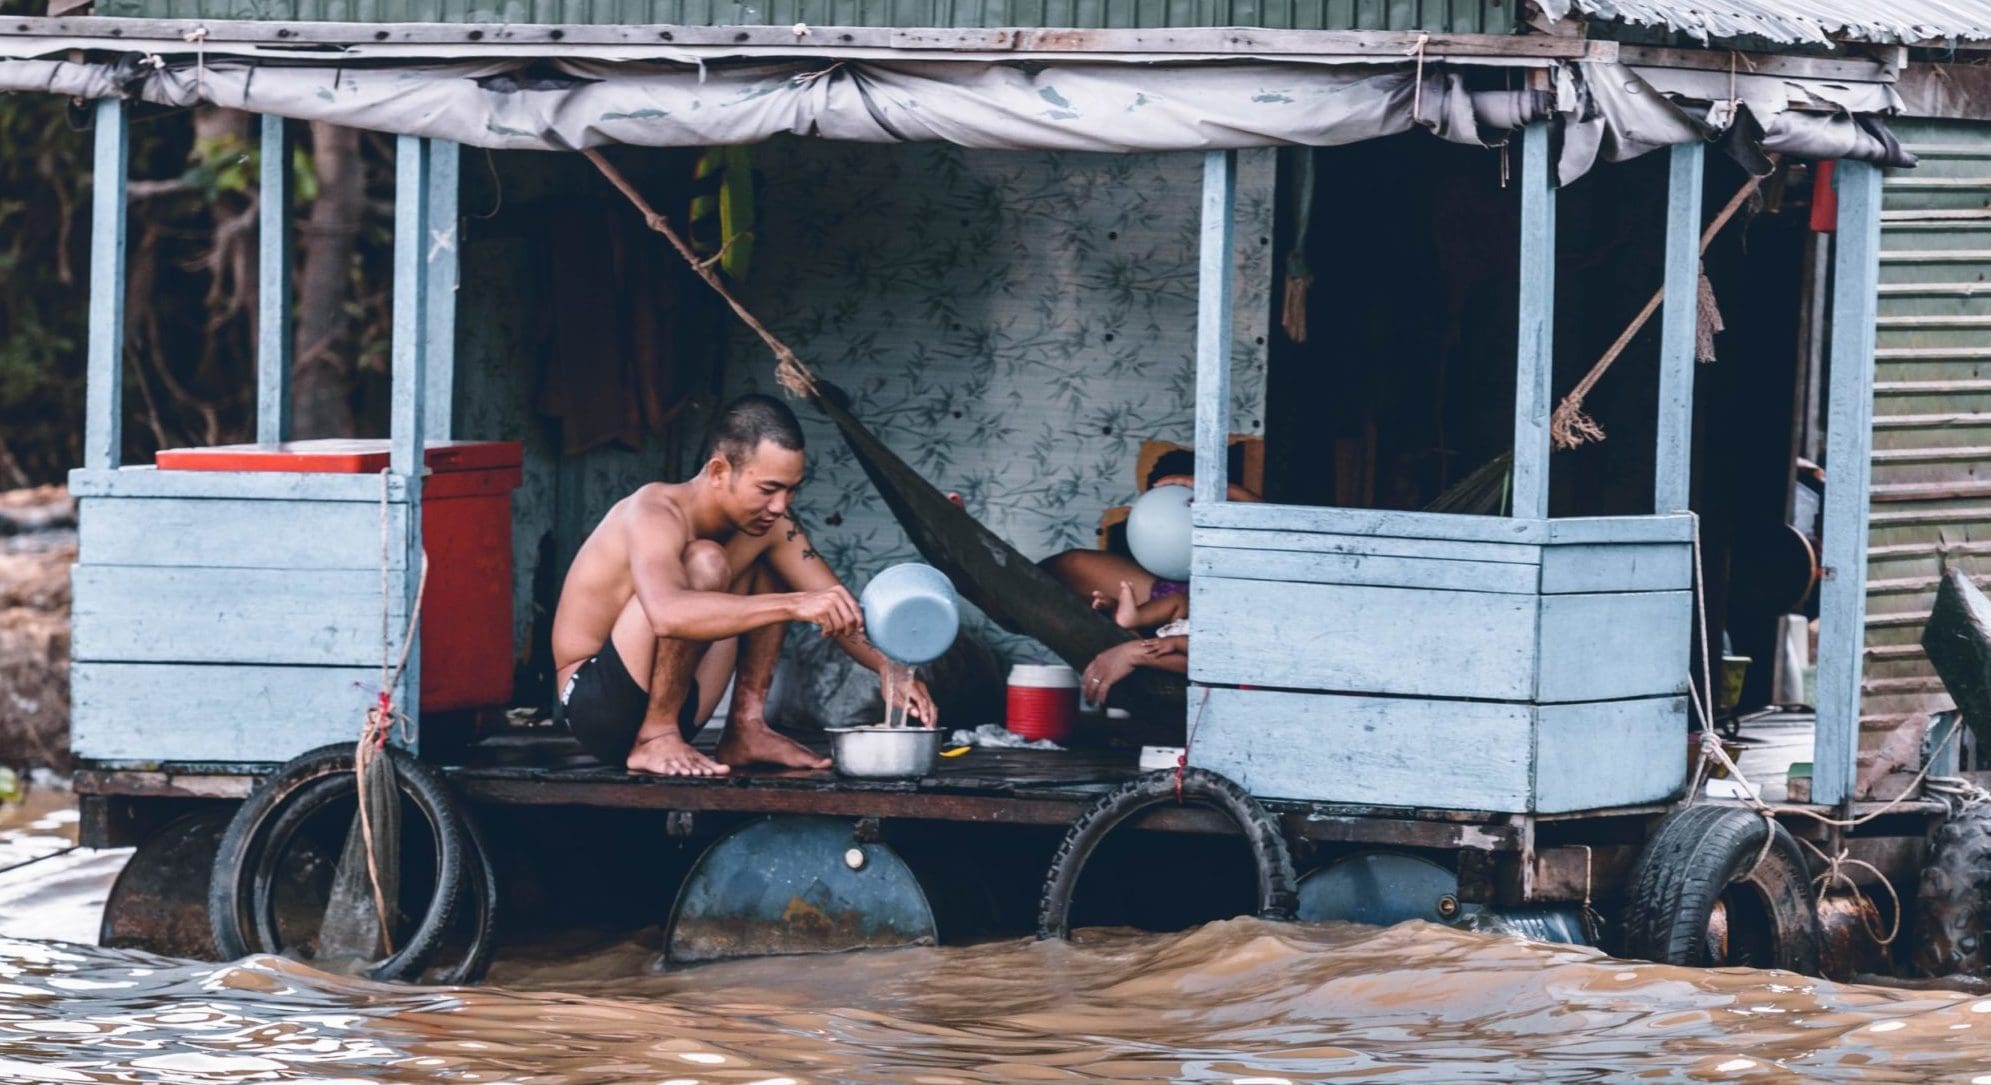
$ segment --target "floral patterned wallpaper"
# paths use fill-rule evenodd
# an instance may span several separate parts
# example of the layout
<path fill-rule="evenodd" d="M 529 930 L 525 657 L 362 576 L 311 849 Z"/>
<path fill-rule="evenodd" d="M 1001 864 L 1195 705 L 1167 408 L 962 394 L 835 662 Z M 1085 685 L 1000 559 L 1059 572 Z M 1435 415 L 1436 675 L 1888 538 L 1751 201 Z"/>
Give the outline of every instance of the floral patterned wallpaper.
<path fill-rule="evenodd" d="M 945 145 L 874 146 L 793 139 L 755 148 L 755 166 L 762 179 L 748 305 L 818 373 L 851 392 L 859 419 L 938 487 L 961 492 L 969 510 L 1031 558 L 1094 544 L 1100 514 L 1135 495 L 1134 460 L 1143 439 L 1192 440 L 1201 154 L 1139 155 L 972 151 Z M 855 591 L 882 567 L 918 556 L 829 421 L 804 406 L 812 472 L 797 505 L 817 547 Z M 1262 432 L 1271 267 L 1273 155 L 1262 151 L 1241 154 L 1236 244 L 1233 387 L 1235 431 Z M 742 328 L 729 347 L 724 392 L 775 391 L 771 356 Z M 985 640 L 1012 659 L 1043 656 L 1032 643 L 980 623 Z M 813 657 L 821 640 L 796 637 L 790 646 Z"/>

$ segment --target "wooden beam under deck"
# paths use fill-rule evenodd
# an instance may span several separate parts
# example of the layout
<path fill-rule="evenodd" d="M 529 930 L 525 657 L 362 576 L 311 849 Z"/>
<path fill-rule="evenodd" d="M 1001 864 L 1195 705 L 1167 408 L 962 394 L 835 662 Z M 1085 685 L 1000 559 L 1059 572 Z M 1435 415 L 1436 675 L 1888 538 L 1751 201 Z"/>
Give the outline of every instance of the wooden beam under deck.
<path fill-rule="evenodd" d="M 943 763 L 933 776 L 917 781 L 867 781 L 809 772 L 752 773 L 725 779 L 679 779 L 632 775 L 600 768 L 550 768 L 535 764 L 452 766 L 443 770 L 460 792 L 475 802 L 505 805 L 568 806 L 748 814 L 795 814 L 1053 827 L 1066 827 L 1103 794 L 1138 774 L 1128 751 L 1046 752 L 977 750 L 958 763 Z M 1394 847 L 1515 851 L 1522 836 L 1508 815 L 1482 811 L 1434 810 L 1268 801 L 1290 839 Z M 188 764 L 85 768 L 77 773 L 75 787 L 82 794 L 164 799 L 245 797 L 276 765 Z M 1188 806 L 1157 811 L 1133 823 L 1139 829 L 1170 832 L 1231 833 L 1236 829 L 1224 816 L 1200 807 Z"/>
<path fill-rule="evenodd" d="M 1138 773 L 1126 752 L 1092 751 L 1048 752 L 976 750 L 962 764 L 944 763 L 934 775 L 917 781 L 866 781 L 808 772 L 749 773 L 730 779 L 676 779 L 634 775 L 601 768 L 560 768 L 534 764 L 448 766 L 443 771 L 466 797 L 483 805 L 568 806 L 739 814 L 784 814 L 954 822 L 1057 828 L 1068 826 L 1099 797 Z M 1292 840 L 1377 847 L 1516 853 L 1527 847 L 1528 817 L 1490 812 L 1261 800 Z M 74 786 L 80 794 L 145 799 L 240 799 L 277 765 L 172 764 L 127 767 L 95 766 L 78 771 Z M 1569 838 L 1574 824 L 1617 822 L 1617 837 L 1629 843 L 1642 834 L 1622 826 L 1655 818 L 1672 807 L 1650 805 L 1534 818 L 1533 823 L 1564 826 L 1558 838 Z M 1228 819 L 1202 807 L 1184 806 L 1156 811 L 1132 824 L 1143 830 L 1195 833 L 1235 833 Z M 1911 801 L 1871 825 L 1862 837 L 1899 836 L 1920 839 L 1929 818 L 1943 814 L 1941 804 Z M 1792 814 L 1785 823 L 1799 835 L 1814 836 L 1815 820 Z M 1568 843 L 1543 848 L 1569 866 Z M 1877 810 L 1881 803 L 1859 803 L 1855 813 Z M 1595 834 L 1581 829 L 1573 839 L 1591 839 Z M 1807 808 L 1823 814 L 1832 808 L 1816 805 Z"/>

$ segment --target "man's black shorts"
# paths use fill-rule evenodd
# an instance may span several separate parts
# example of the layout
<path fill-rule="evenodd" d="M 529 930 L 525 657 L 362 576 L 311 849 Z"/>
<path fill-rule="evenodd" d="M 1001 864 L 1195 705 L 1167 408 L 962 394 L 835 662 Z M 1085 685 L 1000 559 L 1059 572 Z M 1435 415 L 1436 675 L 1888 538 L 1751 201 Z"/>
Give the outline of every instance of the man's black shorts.
<path fill-rule="evenodd" d="M 638 735 L 649 704 L 649 695 L 629 673 L 611 639 L 570 677 L 561 697 L 562 713 L 570 731 L 588 753 L 610 766 L 623 767 Z M 701 727 L 697 717 L 700 698 L 696 678 L 692 679 L 678 717 L 679 732 L 688 743 Z"/>

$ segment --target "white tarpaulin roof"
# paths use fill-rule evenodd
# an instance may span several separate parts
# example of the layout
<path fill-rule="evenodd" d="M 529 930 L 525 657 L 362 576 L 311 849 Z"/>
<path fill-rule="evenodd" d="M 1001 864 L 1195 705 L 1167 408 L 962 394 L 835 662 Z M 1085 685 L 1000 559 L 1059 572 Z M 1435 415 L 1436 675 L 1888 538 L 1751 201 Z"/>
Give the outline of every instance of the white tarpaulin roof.
<path fill-rule="evenodd" d="M 1407 131 L 1416 123 L 1457 142 L 1479 142 L 1481 127 L 1501 131 L 1546 115 L 1545 95 L 1503 89 L 1469 90 L 1461 69 L 1435 62 L 1424 65 L 1421 82 L 1412 66 L 1327 67 L 1262 63 L 1207 65 L 1042 64 L 910 60 L 742 62 L 700 65 L 557 60 L 525 63 L 486 60 L 389 67 L 281 66 L 227 60 L 115 71 L 109 65 L 52 61 L 0 61 L 0 89 L 32 89 L 89 98 L 134 91 L 148 101 L 181 107 L 201 103 L 463 142 L 496 149 L 574 149 L 605 144 L 694 145 L 753 143 L 781 133 L 870 142 L 946 141 L 970 147 L 1126 151 L 1348 143 Z"/>
<path fill-rule="evenodd" d="M 1459 143 L 1499 143 L 1522 124 L 1554 116 L 1562 120 L 1561 178 L 1572 181 L 1601 160 L 1623 160 L 1669 144 L 1712 138 L 1738 125 L 1753 145 L 1809 157 L 1849 157 L 1906 164 L 1898 146 L 1868 114 L 1894 108 L 1891 89 L 1860 88 L 1857 99 L 1809 101 L 1773 80 L 1731 91 L 1727 74 L 1688 73 L 1663 89 L 1623 64 L 1585 61 L 1561 65 L 1555 93 L 1510 89 L 1508 71 L 1456 60 L 1335 65 L 1262 61 L 1136 64 L 1077 60 L 1057 63 L 926 60 L 745 61 L 697 64 L 555 59 L 532 61 L 478 60 L 386 66 L 276 63 L 224 58 L 169 61 L 129 54 L 117 61 L 0 60 L 0 90 L 41 91 L 86 99 L 122 95 L 177 108 L 206 103 L 248 111 L 442 139 L 485 148 L 569 150 L 612 143 L 670 147 L 754 143 L 782 133 L 867 142 L 943 141 L 978 148 L 1129 152 L 1352 143 L 1421 128 Z M 1733 94 L 1740 107 L 1706 103 Z"/>
<path fill-rule="evenodd" d="M 1559 20 L 1572 12 L 1684 32 L 1700 40 L 1753 36 L 1781 42 L 1832 42 L 1842 37 L 1865 41 L 1907 43 L 1946 39 L 1991 40 L 1991 4 L 1977 0 L 1637 0 L 1535 0 L 1549 18 Z"/>

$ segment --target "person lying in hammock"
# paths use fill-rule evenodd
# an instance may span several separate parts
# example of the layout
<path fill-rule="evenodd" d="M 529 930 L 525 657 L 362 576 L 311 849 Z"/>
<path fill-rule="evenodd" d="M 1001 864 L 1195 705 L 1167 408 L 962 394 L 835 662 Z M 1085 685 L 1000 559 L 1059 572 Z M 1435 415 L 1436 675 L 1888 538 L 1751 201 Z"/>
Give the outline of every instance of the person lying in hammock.
<path fill-rule="evenodd" d="M 578 551 L 561 592 L 551 631 L 562 716 L 585 749 L 608 764 L 661 775 L 719 775 L 749 763 L 808 769 L 827 769 L 831 762 L 772 730 L 764 716 L 766 699 L 788 622 L 811 622 L 862 665 L 880 672 L 885 659 L 864 637 L 860 606 L 806 538 L 790 507 L 804 474 L 804 440 L 794 413 L 778 400 L 752 394 L 729 403 L 714 426 L 699 474 L 683 484 L 648 483 L 612 507 Z M 709 719 L 730 678 L 733 682 L 732 704 L 714 760 L 693 748 L 689 740 Z M 924 725 L 937 724 L 934 703 L 917 678 L 898 697 Z"/>
<path fill-rule="evenodd" d="M 1187 583 L 1155 576 L 1128 556 L 1109 551 L 1074 549 L 1044 559 L 1039 566 L 1077 594 L 1089 599 L 1096 609 L 1111 611 L 1117 624 L 1126 629 L 1158 629 L 1186 619 L 1188 603 Z M 1195 455 L 1185 450 L 1174 450 L 1159 456 L 1149 474 L 1147 490 L 1164 485 L 1194 486 Z M 1258 502 L 1259 495 L 1239 484 L 1234 476 L 1228 485 L 1227 498 L 1232 501 Z"/>

